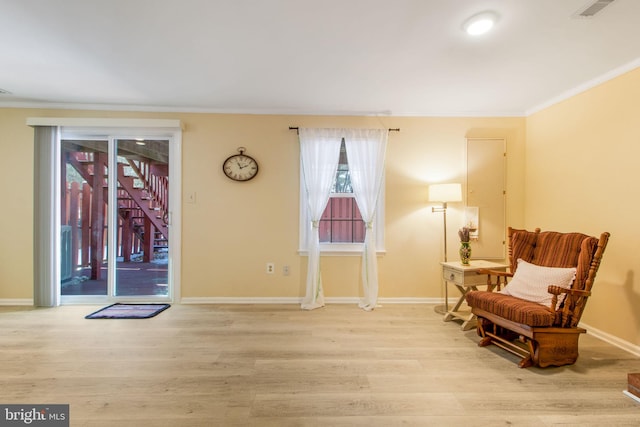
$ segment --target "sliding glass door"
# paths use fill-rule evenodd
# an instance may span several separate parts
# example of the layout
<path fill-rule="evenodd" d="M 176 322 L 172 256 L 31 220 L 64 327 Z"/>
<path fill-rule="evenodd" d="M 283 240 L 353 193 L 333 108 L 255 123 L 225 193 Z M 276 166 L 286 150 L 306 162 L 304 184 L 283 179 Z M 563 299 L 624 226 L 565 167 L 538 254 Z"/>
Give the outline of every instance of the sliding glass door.
<path fill-rule="evenodd" d="M 171 250 L 169 235 L 170 216 L 169 167 L 170 140 L 139 135 L 128 137 L 99 137 L 87 135 L 63 136 L 60 142 L 61 155 L 60 182 L 60 291 L 63 302 L 78 302 L 102 300 L 168 300 L 172 298 L 171 282 L 169 272 Z"/>
<path fill-rule="evenodd" d="M 165 297 L 169 295 L 168 272 L 169 238 L 169 141 L 163 140 L 136 138 L 138 139 L 116 139 L 118 184 L 116 195 L 118 229 L 114 243 L 117 244 L 116 269 L 116 277 L 114 295 L 121 297 L 157 296 Z"/>

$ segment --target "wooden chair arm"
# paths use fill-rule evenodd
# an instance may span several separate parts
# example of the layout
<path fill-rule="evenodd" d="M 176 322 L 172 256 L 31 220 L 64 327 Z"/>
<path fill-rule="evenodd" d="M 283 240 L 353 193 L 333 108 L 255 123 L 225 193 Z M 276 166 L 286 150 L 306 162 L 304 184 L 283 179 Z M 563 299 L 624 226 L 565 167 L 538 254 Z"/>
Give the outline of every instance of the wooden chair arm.
<path fill-rule="evenodd" d="M 560 295 L 561 294 L 567 294 L 577 296 L 591 296 L 591 291 L 572 289 L 567 289 L 553 285 L 548 286 L 548 292 L 556 296 Z"/>
<path fill-rule="evenodd" d="M 559 295 L 564 294 L 581 297 L 588 297 L 592 294 L 590 291 L 574 289 L 567 289 L 554 285 L 549 285 L 547 291 L 553 295 L 549 310 L 555 314 Z M 573 310 L 569 306 L 572 304 L 565 304 L 563 311 L 562 318 L 563 323 L 564 323 L 569 314 L 573 314 Z"/>

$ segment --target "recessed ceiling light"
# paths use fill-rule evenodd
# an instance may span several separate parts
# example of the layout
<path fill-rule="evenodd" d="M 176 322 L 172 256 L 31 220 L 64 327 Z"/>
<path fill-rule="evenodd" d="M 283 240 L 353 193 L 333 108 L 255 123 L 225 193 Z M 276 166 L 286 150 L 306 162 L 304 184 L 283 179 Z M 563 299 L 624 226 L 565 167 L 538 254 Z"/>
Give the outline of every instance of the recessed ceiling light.
<path fill-rule="evenodd" d="M 472 16 L 463 23 L 463 28 L 467 34 L 474 36 L 481 35 L 486 33 L 492 29 L 496 22 L 498 17 L 496 13 L 491 11 L 487 11 Z"/>

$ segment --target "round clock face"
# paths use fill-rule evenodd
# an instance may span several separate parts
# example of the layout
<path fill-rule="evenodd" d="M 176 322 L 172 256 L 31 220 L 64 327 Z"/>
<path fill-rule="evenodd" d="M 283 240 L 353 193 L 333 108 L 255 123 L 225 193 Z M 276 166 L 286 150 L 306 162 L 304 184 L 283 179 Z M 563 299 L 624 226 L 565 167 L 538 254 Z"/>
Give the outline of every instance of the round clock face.
<path fill-rule="evenodd" d="M 258 172 L 258 164 L 252 157 L 242 154 L 241 154 L 231 156 L 224 161 L 222 169 L 226 176 L 235 181 L 247 181 L 255 177 Z"/>

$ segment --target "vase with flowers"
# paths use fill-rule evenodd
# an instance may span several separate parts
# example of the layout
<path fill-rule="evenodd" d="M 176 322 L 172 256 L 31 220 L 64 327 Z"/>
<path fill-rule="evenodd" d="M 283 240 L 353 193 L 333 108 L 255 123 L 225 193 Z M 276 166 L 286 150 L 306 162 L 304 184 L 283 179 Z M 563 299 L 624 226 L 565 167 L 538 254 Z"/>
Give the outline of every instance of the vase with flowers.
<path fill-rule="evenodd" d="M 461 246 L 459 250 L 459 253 L 462 265 L 469 265 L 469 259 L 470 261 L 472 251 L 470 245 L 470 231 L 468 227 L 463 227 L 458 231 L 459 239 L 460 237 Z"/>

